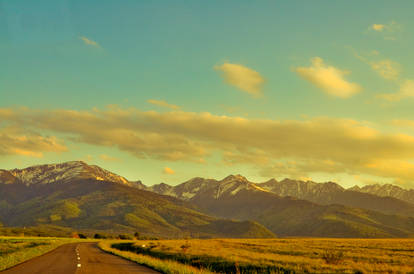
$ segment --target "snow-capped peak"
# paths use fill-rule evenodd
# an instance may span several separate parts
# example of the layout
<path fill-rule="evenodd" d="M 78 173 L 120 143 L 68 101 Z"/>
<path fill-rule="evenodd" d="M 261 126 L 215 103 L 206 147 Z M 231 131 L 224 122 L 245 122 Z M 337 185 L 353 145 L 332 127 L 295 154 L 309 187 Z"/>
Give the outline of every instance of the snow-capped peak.
<path fill-rule="evenodd" d="M 57 182 L 66 182 L 78 179 L 94 179 L 100 181 L 109 181 L 129 185 L 131 183 L 123 177 L 110 172 L 97 166 L 89 165 L 82 161 L 72 161 L 63 163 L 32 166 L 24 169 L 14 169 L 9 171 L 13 176 L 21 182 L 27 185 L 38 184 L 47 184 Z"/>
<path fill-rule="evenodd" d="M 235 175 L 230 175 L 226 177 L 222 180 L 220 181 L 223 183 L 237 181 L 248 182 L 247 178 L 239 174 Z"/>
<path fill-rule="evenodd" d="M 261 191 L 268 192 L 268 191 L 247 180 L 247 178 L 239 174 L 237 175 L 230 175 L 220 181 L 218 187 L 216 191 L 216 199 L 224 195 L 235 195 L 239 192 L 243 190 L 257 191 Z"/>

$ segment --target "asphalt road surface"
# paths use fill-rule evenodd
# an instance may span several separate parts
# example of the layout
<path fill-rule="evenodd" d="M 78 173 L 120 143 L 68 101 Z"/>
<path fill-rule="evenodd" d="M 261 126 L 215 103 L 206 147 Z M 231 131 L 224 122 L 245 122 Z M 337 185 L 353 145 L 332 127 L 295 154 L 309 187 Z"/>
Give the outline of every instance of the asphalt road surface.
<path fill-rule="evenodd" d="M 73 244 L 65 244 L 48 253 L 25 262 L 2 272 L 2 274 L 89 274 L 113 274 L 136 273 L 149 274 L 160 273 L 151 269 L 126 260 L 114 255 L 109 254 L 102 251 L 96 246 L 96 243 L 77 243 Z"/>

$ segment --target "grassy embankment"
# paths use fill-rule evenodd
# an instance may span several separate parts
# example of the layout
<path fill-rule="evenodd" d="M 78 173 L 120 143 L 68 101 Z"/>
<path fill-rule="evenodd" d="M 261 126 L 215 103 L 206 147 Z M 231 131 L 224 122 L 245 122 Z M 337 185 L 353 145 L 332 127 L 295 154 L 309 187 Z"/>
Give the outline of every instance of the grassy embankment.
<path fill-rule="evenodd" d="M 105 242 L 100 245 L 105 245 L 105 249 L 123 257 L 128 258 L 155 268 L 150 259 L 159 264 L 176 262 L 181 266 L 188 265 L 197 268 L 201 267 L 215 272 L 234 273 L 358 273 L 414 273 L 414 239 L 317 239 L 307 238 L 305 239 L 249 239 L 173 240 L 122 242 Z M 195 272 L 165 271 L 162 267 L 157 269 L 167 273 L 197 273 Z"/>
<path fill-rule="evenodd" d="M 43 254 L 50 251 L 63 244 L 69 243 L 71 242 L 80 241 L 79 239 L 65 238 L 58 238 L 36 237 L 0 237 L 0 271 L 11 267 L 25 261 Z"/>

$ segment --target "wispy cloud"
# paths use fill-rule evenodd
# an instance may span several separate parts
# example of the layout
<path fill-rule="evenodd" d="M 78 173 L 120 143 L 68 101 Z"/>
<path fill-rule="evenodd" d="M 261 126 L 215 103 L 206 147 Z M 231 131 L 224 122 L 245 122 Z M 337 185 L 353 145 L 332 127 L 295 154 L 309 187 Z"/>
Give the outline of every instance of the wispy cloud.
<path fill-rule="evenodd" d="M 246 92 L 256 97 L 262 96 L 262 86 L 264 82 L 264 78 L 256 71 L 254 70 L 239 64 L 223 63 L 225 64 L 214 66 L 215 71 L 220 71 L 223 78 L 224 78 L 225 82 L 237 88 L 242 91 Z"/>
<path fill-rule="evenodd" d="M 369 28 L 375 31 L 381 32 L 385 29 L 385 25 L 383 24 L 374 24 Z"/>
<path fill-rule="evenodd" d="M 86 162 L 89 163 L 93 161 L 94 159 L 94 157 L 92 155 L 88 154 L 84 156 L 81 160 Z"/>
<path fill-rule="evenodd" d="M 369 65 L 378 75 L 384 79 L 389 80 L 394 82 L 397 86 L 398 91 L 393 93 L 385 93 L 379 94 L 375 97 L 390 102 L 397 102 L 402 100 L 408 98 L 414 97 L 414 81 L 410 79 L 405 79 L 400 77 L 401 73 L 401 65 L 393 60 L 387 59 L 378 60 L 379 53 L 380 52 L 375 51 L 365 57 L 360 55 L 355 52 L 354 53 L 357 58 L 363 62 Z M 375 58 L 377 58 L 377 60 L 371 60 Z"/>
<path fill-rule="evenodd" d="M 371 68 L 375 71 L 383 78 L 389 80 L 396 80 L 399 78 L 400 72 L 400 64 L 389 59 L 388 59 L 383 60 L 370 62 Z"/>
<path fill-rule="evenodd" d="M 163 100 L 148 99 L 147 102 L 153 105 L 154 105 L 167 108 L 174 110 L 177 110 L 181 108 L 177 105 L 171 104 Z"/>
<path fill-rule="evenodd" d="M 166 167 L 163 169 L 163 173 L 168 175 L 172 175 L 175 174 L 175 171 L 172 169 L 168 167 Z"/>
<path fill-rule="evenodd" d="M 400 86 L 400 87 L 399 91 L 395 93 L 391 93 L 381 94 L 376 97 L 392 102 L 396 102 L 406 98 L 413 98 L 414 96 L 414 81 L 412 80 L 405 80 Z"/>
<path fill-rule="evenodd" d="M 80 36 L 79 38 L 84 42 L 84 44 L 95 47 L 98 47 L 99 49 L 100 46 L 97 42 L 84 36 Z"/>
<path fill-rule="evenodd" d="M 111 162 L 118 161 L 119 159 L 115 157 L 110 156 L 105 154 L 101 154 L 99 157 L 100 159 L 104 161 Z"/>
<path fill-rule="evenodd" d="M 347 81 L 344 76 L 350 72 L 325 64 L 322 58 L 318 57 L 311 58 L 311 67 L 299 67 L 295 68 L 295 71 L 299 76 L 313 84 L 327 93 L 331 95 L 343 98 L 347 98 L 359 92 L 361 88 L 358 84 L 351 82 Z"/>
<path fill-rule="evenodd" d="M 391 23 L 386 24 L 376 23 L 371 25 L 368 29 L 371 31 L 381 34 L 385 40 L 396 40 L 396 35 L 397 33 L 402 31 L 402 25 L 394 21 L 389 22 Z"/>
<path fill-rule="evenodd" d="M 395 81 L 399 79 L 401 70 L 401 65 L 397 62 L 390 59 L 381 59 L 379 51 L 374 50 L 365 56 L 359 55 L 354 49 L 354 54 L 356 58 L 367 64 L 382 78 L 387 80 L 391 80 Z"/>

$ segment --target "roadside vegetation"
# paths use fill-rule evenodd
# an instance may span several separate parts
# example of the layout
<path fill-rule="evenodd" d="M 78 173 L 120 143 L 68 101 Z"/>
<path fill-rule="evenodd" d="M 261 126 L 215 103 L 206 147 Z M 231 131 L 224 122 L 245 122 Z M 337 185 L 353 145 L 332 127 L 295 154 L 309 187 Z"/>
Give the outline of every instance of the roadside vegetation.
<path fill-rule="evenodd" d="M 382 273 L 414 273 L 414 239 L 327 239 L 307 238 L 305 239 L 220 239 L 202 240 L 197 239 L 185 240 L 151 240 L 107 242 L 101 243 L 101 248 L 123 257 L 128 258 L 155 268 L 155 267 L 144 260 L 153 260 L 158 264 L 177 262 L 182 268 L 186 265 L 198 269 L 207 269 L 213 272 L 230 273 L 371 273 L 375 272 Z M 169 272 L 158 268 L 161 272 L 170 273 L 198 273 L 196 272 Z"/>
<path fill-rule="evenodd" d="M 139 264 L 147 266 L 162 273 L 173 274 L 204 274 L 215 273 L 206 269 L 194 267 L 189 265 L 183 264 L 174 260 L 165 260 L 157 258 L 147 255 L 135 253 L 136 252 L 123 251 L 112 247 L 113 244 L 119 244 L 119 241 L 116 242 L 112 241 L 101 241 L 98 245 L 101 249 L 111 254 L 113 254 L 135 262 Z"/>
<path fill-rule="evenodd" d="M 0 237 L 0 271 L 11 267 L 25 261 L 43 254 L 52 250 L 63 244 L 72 242 L 79 241 L 79 239 L 64 238 L 30 237 Z"/>
<path fill-rule="evenodd" d="M 0 257 L 0 271 L 4 270 L 23 262 L 48 252 L 64 244 L 85 241 L 89 242 L 94 241 L 98 241 L 104 239 L 132 240 L 139 237 L 139 233 L 131 234 L 126 234 L 106 233 L 102 232 L 96 233 L 92 231 L 84 232 L 76 232 L 70 229 L 52 226 L 40 226 L 36 227 L 29 227 L 25 228 L 19 227 L 0 227 Z M 155 238 L 147 238 L 154 240 Z M 141 238 L 148 239 L 144 237 Z"/>

